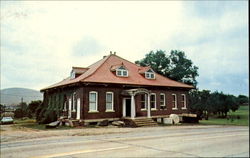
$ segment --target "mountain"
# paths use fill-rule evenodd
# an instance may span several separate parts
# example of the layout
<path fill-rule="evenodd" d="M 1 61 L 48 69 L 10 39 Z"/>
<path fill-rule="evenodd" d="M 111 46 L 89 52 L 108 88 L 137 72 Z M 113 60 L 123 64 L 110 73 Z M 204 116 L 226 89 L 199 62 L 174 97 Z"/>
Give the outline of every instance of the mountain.
<path fill-rule="evenodd" d="M 0 90 L 0 103 L 3 105 L 16 105 L 20 103 L 23 97 L 23 102 L 26 102 L 27 104 L 34 100 L 43 100 L 43 94 L 40 92 L 36 90 L 24 88 L 6 88 L 8 89 L 4 89 Z"/>

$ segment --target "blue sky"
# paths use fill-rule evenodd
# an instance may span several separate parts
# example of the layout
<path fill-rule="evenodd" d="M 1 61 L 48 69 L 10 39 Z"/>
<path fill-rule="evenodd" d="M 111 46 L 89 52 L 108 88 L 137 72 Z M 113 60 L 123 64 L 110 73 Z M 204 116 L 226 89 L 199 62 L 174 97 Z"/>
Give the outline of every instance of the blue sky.
<path fill-rule="evenodd" d="M 122 1 L 117 2 L 109 1 L 104 2 L 98 1 L 93 2 L 87 1 L 62 2 L 56 1 L 51 2 L 47 1 L 43 2 L 36 1 L 12 2 L 14 1 L 5 2 L 1 1 L 1 89 L 13 87 L 24 87 L 38 90 L 61 80 L 69 75 L 72 66 L 80 66 L 85 67 L 100 59 L 111 51 L 116 51 L 118 55 L 133 62 L 143 58 L 148 51 L 162 49 L 168 53 L 172 50 L 181 50 L 185 52 L 187 57 L 193 61 L 195 65 L 199 67 L 198 88 L 205 89 L 222 91 L 225 93 L 237 95 L 241 94 L 248 95 L 249 80 L 248 41 L 248 5 L 247 1 L 168 1 L 159 1 L 155 2 L 151 1 L 138 2 Z"/>

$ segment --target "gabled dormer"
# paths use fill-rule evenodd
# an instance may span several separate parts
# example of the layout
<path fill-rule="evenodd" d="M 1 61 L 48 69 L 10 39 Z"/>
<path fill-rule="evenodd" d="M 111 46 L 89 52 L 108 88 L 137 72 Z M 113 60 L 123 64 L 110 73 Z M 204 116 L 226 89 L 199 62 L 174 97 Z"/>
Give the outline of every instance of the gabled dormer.
<path fill-rule="evenodd" d="M 155 79 L 155 71 L 154 73 L 153 69 L 148 66 L 149 67 L 140 67 L 139 69 L 139 73 L 145 77 L 147 79 Z"/>
<path fill-rule="evenodd" d="M 88 68 L 76 67 L 72 67 L 72 69 L 70 75 L 71 80 L 72 79 L 76 78 L 84 73 L 88 70 Z"/>
<path fill-rule="evenodd" d="M 111 69 L 112 72 L 115 72 L 115 75 L 119 77 L 128 77 L 128 69 L 122 64 L 124 63 L 121 64 L 112 66 Z"/>
<path fill-rule="evenodd" d="M 145 78 L 150 79 L 155 79 L 155 72 L 150 68 L 149 70 L 145 72 Z"/>

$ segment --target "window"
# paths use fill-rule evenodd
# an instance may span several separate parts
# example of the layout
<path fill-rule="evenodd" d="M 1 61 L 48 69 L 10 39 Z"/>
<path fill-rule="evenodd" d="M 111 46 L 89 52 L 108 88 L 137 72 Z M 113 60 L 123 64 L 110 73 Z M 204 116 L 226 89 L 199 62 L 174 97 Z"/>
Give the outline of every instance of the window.
<path fill-rule="evenodd" d="M 160 95 L 160 103 L 161 109 L 165 109 L 166 108 L 165 99 L 165 95 L 166 94 L 162 93 Z"/>
<path fill-rule="evenodd" d="M 182 93 L 181 98 L 182 109 L 186 109 L 187 108 L 186 105 L 186 96 L 187 95 L 183 94 Z"/>
<path fill-rule="evenodd" d="M 70 78 L 73 79 L 75 78 L 75 71 L 72 70 L 70 74 Z"/>
<path fill-rule="evenodd" d="M 177 108 L 177 99 L 176 94 L 172 94 L 172 109 L 176 110 Z"/>
<path fill-rule="evenodd" d="M 89 111 L 91 112 L 92 111 L 93 112 L 97 112 L 97 108 L 98 98 L 98 93 L 94 91 L 90 91 L 92 92 L 89 92 Z"/>
<path fill-rule="evenodd" d="M 142 94 L 141 97 L 141 110 L 146 110 L 147 108 L 147 98 L 146 94 Z"/>
<path fill-rule="evenodd" d="M 106 95 L 106 111 L 114 111 L 113 106 L 113 92 L 107 92 Z"/>
<path fill-rule="evenodd" d="M 128 77 L 128 70 L 123 66 L 122 66 L 117 69 L 116 70 L 116 75 L 122 77 Z"/>
<path fill-rule="evenodd" d="M 151 69 L 149 69 L 149 70 L 145 72 L 145 78 L 150 79 L 155 79 L 155 74 L 153 70 Z"/>
<path fill-rule="evenodd" d="M 154 93 L 153 92 L 150 96 L 150 101 L 151 109 L 157 110 L 156 109 L 156 94 Z"/>

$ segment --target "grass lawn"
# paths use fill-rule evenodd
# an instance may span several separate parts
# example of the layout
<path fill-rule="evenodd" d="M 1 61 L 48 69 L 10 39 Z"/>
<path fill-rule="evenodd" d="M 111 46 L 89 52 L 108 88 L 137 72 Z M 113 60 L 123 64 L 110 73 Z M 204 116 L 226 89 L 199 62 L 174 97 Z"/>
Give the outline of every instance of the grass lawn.
<path fill-rule="evenodd" d="M 29 128 L 39 130 L 48 130 L 63 129 L 72 129 L 72 127 L 65 126 L 61 126 L 56 128 L 48 128 L 50 129 L 45 128 L 45 124 L 38 124 L 35 119 L 15 119 L 14 121 L 14 125 L 12 127 L 16 129 L 20 129 Z"/>
<path fill-rule="evenodd" d="M 233 112 L 231 111 L 228 113 L 229 119 L 225 118 L 219 118 L 216 116 L 212 116 L 207 120 L 199 120 L 200 124 L 209 125 L 235 125 L 248 126 L 249 124 L 249 106 L 240 106 L 240 107 L 237 111 Z"/>

